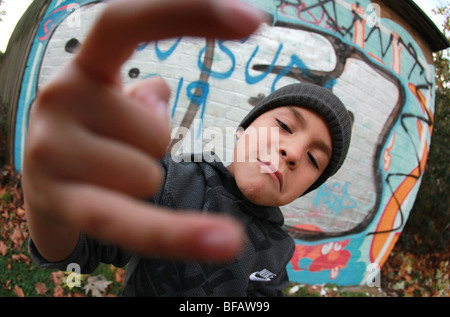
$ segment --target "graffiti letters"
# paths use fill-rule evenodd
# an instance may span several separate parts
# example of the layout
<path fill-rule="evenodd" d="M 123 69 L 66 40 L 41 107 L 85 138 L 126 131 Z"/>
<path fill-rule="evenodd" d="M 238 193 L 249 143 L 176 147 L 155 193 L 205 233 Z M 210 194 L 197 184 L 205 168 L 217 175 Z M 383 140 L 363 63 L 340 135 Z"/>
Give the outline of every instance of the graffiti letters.
<path fill-rule="evenodd" d="M 365 0 L 246 0 L 272 16 L 272 24 L 263 26 L 249 38 L 233 41 L 181 37 L 139 45 L 131 59 L 123 67 L 124 84 L 154 76 L 162 76 L 173 90 L 170 102 L 173 136 L 168 151 L 176 152 L 186 146 L 194 152 L 214 149 L 225 162 L 231 161 L 236 127 L 248 111 L 262 98 L 277 88 L 293 82 L 315 83 L 333 91 L 345 103 L 353 118 L 353 129 L 351 145 L 347 159 L 340 171 L 317 190 L 282 208 L 285 218 L 285 227 L 296 240 L 296 251 L 288 268 L 293 282 L 301 276 L 302 282 L 333 282 L 345 284 L 377 283 L 374 269 L 368 273 L 369 264 L 381 266 L 398 238 L 415 198 L 427 158 L 433 126 L 434 88 L 434 68 L 427 61 L 413 34 L 409 34 L 404 27 L 380 15 L 384 5 Z M 39 24 L 29 53 L 18 102 L 15 142 L 15 167 L 21 168 L 28 116 L 37 91 L 62 64 L 72 58 L 83 41 L 85 34 L 104 4 L 94 0 L 52 0 Z M 269 248 L 262 235 L 256 248 Z M 166 267 L 168 275 L 172 274 L 174 267 Z M 167 285 L 158 285 L 158 293 Z M 165 283 L 172 284 L 170 277 Z"/>

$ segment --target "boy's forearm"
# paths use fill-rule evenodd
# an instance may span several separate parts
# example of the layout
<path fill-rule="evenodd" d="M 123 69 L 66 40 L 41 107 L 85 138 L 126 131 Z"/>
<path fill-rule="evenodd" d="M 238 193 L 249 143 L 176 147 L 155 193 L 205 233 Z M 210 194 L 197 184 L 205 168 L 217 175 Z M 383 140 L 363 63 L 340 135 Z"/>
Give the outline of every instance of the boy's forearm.
<path fill-rule="evenodd" d="M 32 240 L 43 258 L 50 262 L 57 262 L 65 259 L 71 255 L 78 242 L 80 231 L 78 228 L 69 225 L 58 223 L 48 219 L 46 219 L 39 215 L 36 215 L 31 212 L 27 212 L 27 221 Z"/>

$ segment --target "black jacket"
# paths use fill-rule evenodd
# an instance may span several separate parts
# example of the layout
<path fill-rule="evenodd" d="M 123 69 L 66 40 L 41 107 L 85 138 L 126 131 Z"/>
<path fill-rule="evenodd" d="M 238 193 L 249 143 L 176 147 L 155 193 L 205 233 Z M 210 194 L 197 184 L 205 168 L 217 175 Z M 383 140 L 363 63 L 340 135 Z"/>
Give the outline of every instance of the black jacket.
<path fill-rule="evenodd" d="M 294 252 L 294 240 L 281 228 L 284 218 L 278 207 L 267 207 L 255 205 L 244 198 L 238 188 L 233 177 L 217 157 L 204 153 L 200 155 L 184 156 L 184 162 L 175 162 L 169 153 L 161 162 L 166 174 L 160 190 L 150 201 L 170 208 L 196 210 L 209 213 L 224 213 L 236 218 L 245 226 L 248 240 L 245 250 L 238 258 L 226 264 L 216 265 L 193 262 L 181 262 L 154 257 L 144 258 L 125 252 L 114 246 L 98 242 L 82 235 L 76 248 L 72 255 L 64 261 L 56 263 L 48 263 L 40 255 L 30 238 L 30 252 L 38 264 L 44 267 L 55 267 L 66 271 L 68 263 L 77 263 L 84 273 L 92 272 L 100 262 L 111 263 L 117 266 L 127 265 L 127 273 L 124 283 L 123 296 L 282 296 L 281 290 L 287 286 L 288 282 L 286 267 Z"/>

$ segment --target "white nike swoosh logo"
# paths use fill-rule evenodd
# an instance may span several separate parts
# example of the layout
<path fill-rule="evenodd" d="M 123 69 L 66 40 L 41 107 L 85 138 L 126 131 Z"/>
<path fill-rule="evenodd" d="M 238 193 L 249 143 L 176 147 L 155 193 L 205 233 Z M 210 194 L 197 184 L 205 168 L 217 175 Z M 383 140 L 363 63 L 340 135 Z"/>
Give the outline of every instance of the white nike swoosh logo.
<path fill-rule="evenodd" d="M 263 270 L 252 273 L 249 277 L 250 280 L 254 281 L 258 281 L 267 282 L 273 280 L 271 279 L 277 275 L 271 272 L 266 269 L 263 269 Z"/>

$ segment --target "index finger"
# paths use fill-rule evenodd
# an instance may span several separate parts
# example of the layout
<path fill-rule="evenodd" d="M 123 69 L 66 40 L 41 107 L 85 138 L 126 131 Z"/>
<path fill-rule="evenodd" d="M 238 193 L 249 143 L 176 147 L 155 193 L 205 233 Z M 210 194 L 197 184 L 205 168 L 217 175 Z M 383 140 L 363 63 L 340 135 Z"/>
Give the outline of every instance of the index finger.
<path fill-rule="evenodd" d="M 128 196 L 98 186 L 64 182 L 58 182 L 54 188 L 54 193 L 65 198 L 52 206 L 55 210 L 59 210 L 64 220 L 80 229 L 89 236 L 99 241 L 106 241 L 132 252 L 141 255 L 163 256 L 179 260 L 204 260 L 227 261 L 237 256 L 245 243 L 245 233 L 239 222 L 229 216 L 210 214 L 206 215 L 193 211 L 171 210 L 133 199 Z"/>
<path fill-rule="evenodd" d="M 201 36 L 209 38 L 217 37 L 222 39 L 243 38 L 255 31 L 264 19 L 263 14 L 249 5 L 235 0 L 155 0 L 151 1 L 147 0 L 117 0 L 108 4 L 91 30 L 81 48 L 79 53 L 75 59 L 79 66 L 92 77 L 108 82 L 114 82 L 122 64 L 128 59 L 138 44 L 157 40 L 185 35 L 190 36 Z"/>

